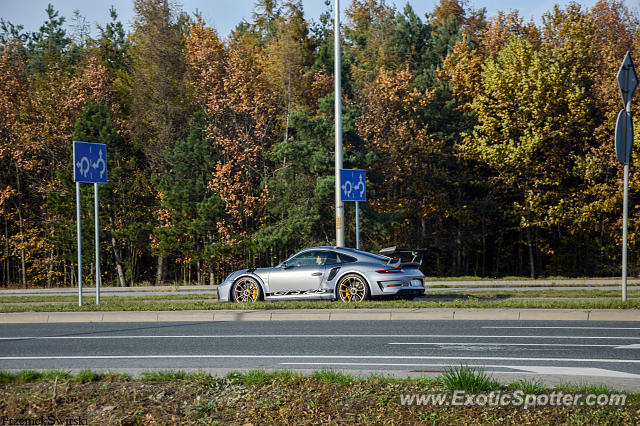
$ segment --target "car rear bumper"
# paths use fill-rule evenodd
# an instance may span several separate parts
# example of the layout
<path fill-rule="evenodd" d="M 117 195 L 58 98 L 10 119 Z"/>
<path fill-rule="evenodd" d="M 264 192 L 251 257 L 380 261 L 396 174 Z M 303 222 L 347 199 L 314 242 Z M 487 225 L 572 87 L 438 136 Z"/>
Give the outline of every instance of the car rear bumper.
<path fill-rule="evenodd" d="M 387 296 L 392 297 L 419 297 L 424 296 L 425 292 L 424 287 L 395 287 L 391 288 L 386 288 L 379 294 L 372 296 L 379 296 L 383 297 Z"/>
<path fill-rule="evenodd" d="M 423 278 L 418 276 L 406 276 L 390 279 L 385 276 L 383 280 L 376 281 L 379 291 L 373 292 L 372 296 L 392 296 L 415 297 L 424 296 L 425 291 Z"/>
<path fill-rule="evenodd" d="M 404 288 L 399 290 L 394 294 L 397 296 L 404 296 L 419 297 L 424 296 L 425 292 L 425 288 Z"/>

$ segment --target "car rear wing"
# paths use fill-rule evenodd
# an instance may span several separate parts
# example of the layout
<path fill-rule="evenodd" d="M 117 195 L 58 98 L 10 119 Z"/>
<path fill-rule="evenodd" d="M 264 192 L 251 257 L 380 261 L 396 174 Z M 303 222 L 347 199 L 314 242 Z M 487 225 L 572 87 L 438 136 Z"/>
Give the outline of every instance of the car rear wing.
<path fill-rule="evenodd" d="M 383 255 L 390 258 L 388 263 L 389 265 L 406 266 L 413 266 L 417 267 L 422 266 L 423 257 L 427 249 L 423 248 L 409 248 L 393 246 L 394 247 L 383 248 L 378 252 Z M 403 254 L 405 257 L 411 254 L 412 258 L 410 262 L 402 262 Z"/>

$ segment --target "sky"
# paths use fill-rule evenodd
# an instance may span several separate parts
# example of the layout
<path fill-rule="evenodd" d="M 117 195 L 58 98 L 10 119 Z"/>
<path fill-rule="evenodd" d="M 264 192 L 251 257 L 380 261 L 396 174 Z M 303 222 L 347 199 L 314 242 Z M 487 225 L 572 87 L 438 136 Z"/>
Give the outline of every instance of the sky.
<path fill-rule="evenodd" d="M 66 20 L 65 25 L 69 25 L 74 11 L 78 10 L 91 26 L 91 32 L 93 36 L 97 35 L 96 24 L 104 25 L 110 21 L 108 10 L 112 4 L 117 10 L 120 20 L 130 30 L 134 17 L 132 0 L 0 0 L 0 17 L 9 22 L 23 25 L 26 31 L 37 31 L 46 19 L 45 9 L 50 2 Z M 174 0 L 185 11 L 191 14 L 197 10 L 201 13 L 207 24 L 216 28 L 221 36 L 226 37 L 235 26 L 244 19 L 250 21 L 255 0 Z M 533 19 L 536 23 L 540 23 L 542 14 L 552 9 L 555 3 L 563 7 L 568 4 L 569 0 L 516 0 L 512 1 L 496 0 L 468 0 L 469 6 L 475 9 L 486 8 L 489 16 L 493 16 L 500 10 L 507 12 L 512 9 L 517 9 L 526 20 Z M 307 20 L 317 20 L 325 9 L 324 0 L 302 0 Z M 439 0 L 408 0 L 415 12 L 421 16 L 432 11 Z M 630 9 L 640 9 L 640 0 L 623 0 Z M 387 0 L 387 4 L 394 4 L 401 10 L 407 2 L 407 0 Z M 589 8 L 595 4 L 597 0 L 577 0 L 582 6 Z M 342 0 L 340 6 L 342 11 L 351 4 L 351 0 Z"/>

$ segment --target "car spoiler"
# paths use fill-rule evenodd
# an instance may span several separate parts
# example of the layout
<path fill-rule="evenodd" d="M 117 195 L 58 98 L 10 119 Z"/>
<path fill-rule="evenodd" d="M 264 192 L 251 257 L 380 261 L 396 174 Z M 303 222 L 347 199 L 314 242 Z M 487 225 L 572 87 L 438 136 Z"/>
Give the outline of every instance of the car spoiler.
<path fill-rule="evenodd" d="M 423 257 L 427 249 L 423 248 L 409 248 L 393 246 L 381 249 L 379 253 L 390 258 L 388 264 L 391 265 L 394 260 L 397 260 L 396 264 L 399 266 L 422 266 Z M 401 258 L 403 254 L 411 254 L 412 258 L 410 262 L 404 263 L 399 259 L 393 257 L 397 255 Z"/>

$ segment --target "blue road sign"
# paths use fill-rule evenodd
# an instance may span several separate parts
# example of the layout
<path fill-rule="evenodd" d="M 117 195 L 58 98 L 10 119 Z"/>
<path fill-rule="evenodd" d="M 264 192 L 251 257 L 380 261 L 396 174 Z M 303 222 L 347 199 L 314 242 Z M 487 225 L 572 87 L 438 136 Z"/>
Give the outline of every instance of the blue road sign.
<path fill-rule="evenodd" d="M 92 143 L 73 141 L 74 182 L 97 183 L 107 183 L 107 153 L 105 144 Z"/>
<path fill-rule="evenodd" d="M 622 98 L 624 108 L 629 104 L 638 85 L 638 77 L 629 51 L 628 50 L 622 64 L 618 72 L 617 76 Z"/>
<path fill-rule="evenodd" d="M 340 173 L 341 179 L 341 197 L 343 201 L 366 201 L 366 190 L 365 171 L 358 169 L 341 169 Z"/>
<path fill-rule="evenodd" d="M 629 164 L 631 157 L 633 142 L 633 127 L 631 115 L 624 109 L 620 111 L 617 119 L 615 129 L 615 148 L 617 157 L 620 163 L 624 165 Z"/>

